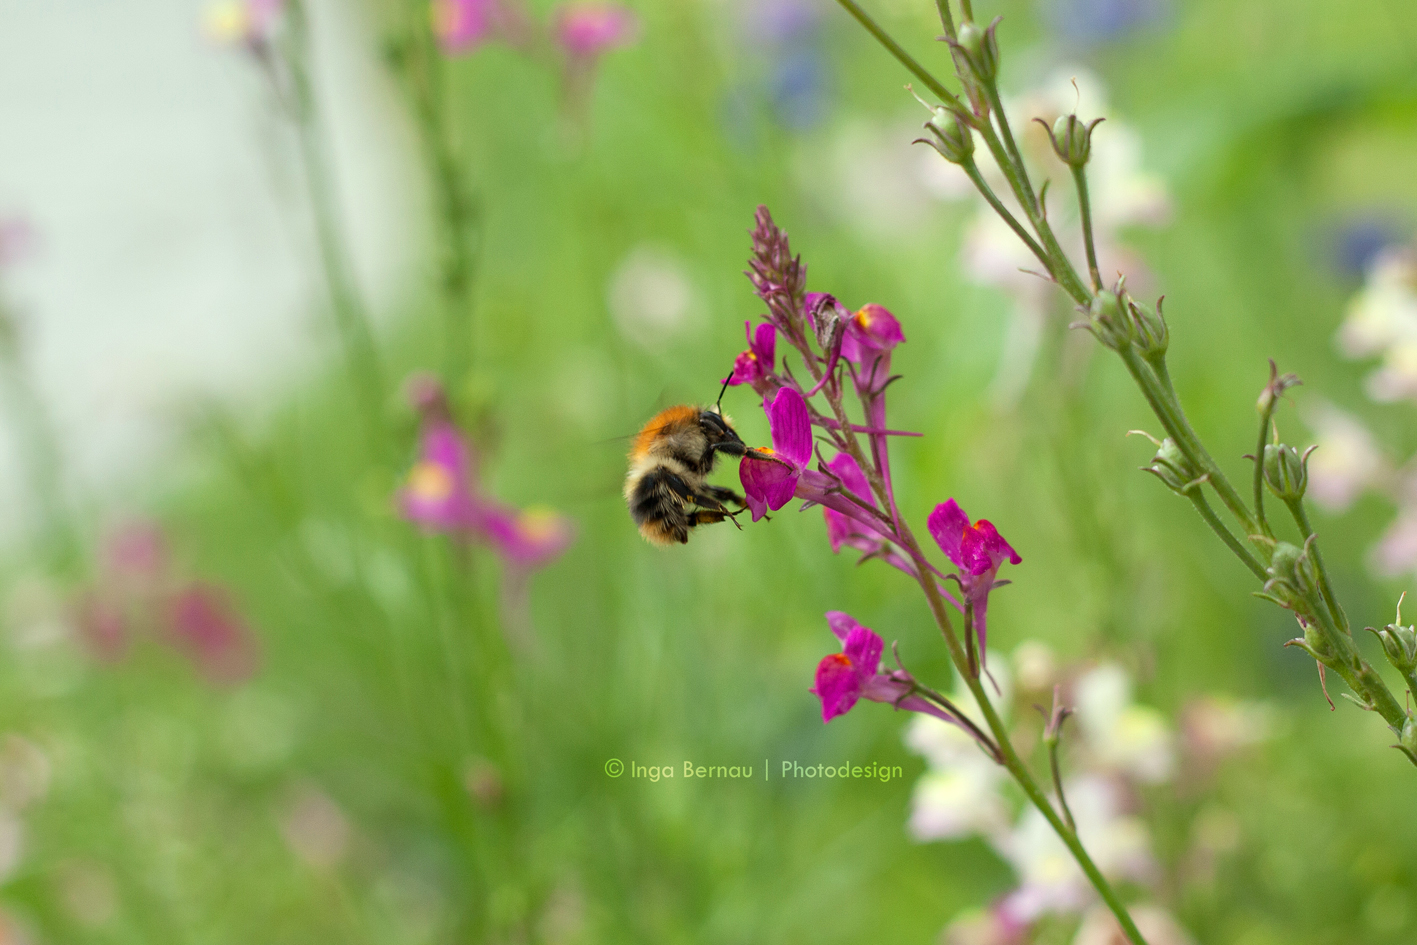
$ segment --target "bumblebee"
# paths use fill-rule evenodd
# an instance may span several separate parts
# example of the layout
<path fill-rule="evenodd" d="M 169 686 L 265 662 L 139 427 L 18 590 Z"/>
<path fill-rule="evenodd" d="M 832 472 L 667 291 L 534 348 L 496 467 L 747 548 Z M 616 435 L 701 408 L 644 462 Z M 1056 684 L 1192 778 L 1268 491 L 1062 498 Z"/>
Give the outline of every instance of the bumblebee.
<path fill-rule="evenodd" d="M 738 457 L 745 455 L 748 449 L 720 409 L 681 404 L 664 410 L 651 419 L 633 439 L 624 494 L 632 517 L 644 538 L 653 544 L 664 546 L 687 543 L 691 528 L 734 518 L 746 505 L 742 497 L 730 489 L 706 483 L 720 453 Z M 738 511 L 729 511 L 728 504 L 736 504 Z"/>

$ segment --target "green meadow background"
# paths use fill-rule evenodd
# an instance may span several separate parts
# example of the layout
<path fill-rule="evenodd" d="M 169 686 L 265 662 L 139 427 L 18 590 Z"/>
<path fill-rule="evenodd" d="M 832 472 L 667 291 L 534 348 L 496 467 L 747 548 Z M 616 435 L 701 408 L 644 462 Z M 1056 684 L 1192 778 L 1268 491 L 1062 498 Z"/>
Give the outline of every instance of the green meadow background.
<path fill-rule="evenodd" d="M 230 403 L 193 418 L 177 462 L 133 498 L 167 530 L 180 569 L 228 587 L 261 640 L 261 671 L 238 687 L 210 687 L 167 649 L 142 642 L 118 665 L 98 664 L 75 643 L 7 649 L 0 663 L 0 719 L 43 749 L 53 769 L 48 794 L 27 810 L 21 865 L 0 889 L 0 906 L 34 943 L 799 943 L 932 942 L 951 918 L 1010 889 L 1011 871 L 982 841 L 915 844 L 905 830 L 911 788 L 924 763 L 902 746 L 903 717 L 869 704 L 825 727 L 809 689 L 816 660 L 836 647 L 821 614 L 844 609 L 899 644 L 913 672 L 949 688 L 948 662 L 919 593 L 895 570 L 831 555 L 820 514 L 785 511 L 741 531 L 719 526 L 670 551 L 641 541 L 620 499 L 626 437 L 663 405 L 711 399 L 760 307 L 743 275 L 754 207 L 767 204 L 809 266 L 809 288 L 894 311 L 909 340 L 896 353 L 890 425 L 926 434 L 895 442 L 896 492 L 919 533 L 931 507 L 949 497 L 997 525 L 1024 557 L 991 607 L 991 641 L 1002 652 L 1036 638 L 1071 660 L 1112 653 L 1138 673 L 1140 698 L 1172 717 L 1201 692 L 1272 701 L 1277 734 L 1198 789 L 1156 787 L 1143 798 L 1161 861 L 1181 859 L 1199 812 L 1227 809 L 1239 820 L 1239 842 L 1206 884 L 1167 880 L 1157 898 L 1205 945 L 1376 945 L 1417 939 L 1417 778 L 1379 721 L 1342 702 L 1330 713 L 1286 614 L 1251 597 L 1253 582 L 1183 503 L 1138 470 L 1151 450 L 1126 430 L 1156 427 L 1119 364 L 1099 349 L 1067 396 L 1049 349 L 1017 404 L 991 396 L 1011 303 L 962 274 L 958 253 L 972 205 L 920 199 L 907 220 L 864 226 L 841 194 L 863 128 L 903 157 L 923 113 L 903 89 L 902 70 L 827 0 L 811 47 L 824 80 L 820 120 L 798 128 L 776 117 L 765 78 L 777 51 L 746 40 L 729 3 L 640 0 L 641 41 L 604 58 L 583 145 L 559 135 L 556 77 L 495 45 L 449 66 L 464 158 L 485 210 L 471 381 L 452 396 L 480 442 L 489 486 L 508 503 L 551 506 L 575 518 L 576 544 L 530 582 L 527 613 L 505 612 L 498 561 L 480 550 L 468 556 L 398 520 L 389 498 L 415 449 L 416 417 L 391 393 L 391 460 L 370 457 L 336 352 L 258 422 Z M 1087 43 L 1059 38 L 1055 6 L 975 0 L 981 19 L 1000 15 L 1006 86 L 1019 91 L 1065 62 L 1095 70 L 1173 193 L 1168 225 L 1129 233 L 1166 293 L 1175 381 L 1196 425 L 1233 476 L 1246 477 L 1267 357 L 1305 378 L 1297 402 L 1321 396 L 1362 414 L 1399 458 L 1417 448 L 1412 407 L 1370 405 L 1361 388 L 1367 366 L 1342 360 L 1331 341 L 1359 277 L 1342 263 L 1344 233 L 1368 220 L 1410 237 L 1417 214 L 1417 8 L 1400 0 L 1338 6 L 1313 0 L 1177 0 L 1144 25 Z M 628 253 L 647 243 L 680 257 L 696 293 L 691 318 L 658 347 L 621 330 L 607 308 L 607 282 Z M 1342 599 L 1358 625 L 1387 623 L 1403 583 L 1376 582 L 1365 557 L 1393 510 L 1374 497 L 1318 524 Z M 392 378 L 443 362 L 431 251 L 421 289 L 402 300 L 380 336 Z M 47 538 L 11 552 L 11 585 L 77 587 L 97 568 L 98 509 L 77 515 L 83 550 L 66 558 Z M 894 780 L 685 780 L 682 764 L 754 764 L 900 764 L 907 776 Z M 282 825 L 311 797 L 334 803 L 348 836 L 328 862 L 294 853 Z M 881 0 L 872 7 L 909 48 L 939 71 L 949 70 L 928 0 Z M 737 387 L 724 400 L 750 443 L 768 436 L 751 392 Z M 674 780 L 606 776 L 609 759 L 680 768 Z M 367 7 L 367 56 L 379 58 L 384 7 Z M 1292 404 L 1278 421 L 1286 437 L 1307 436 Z"/>

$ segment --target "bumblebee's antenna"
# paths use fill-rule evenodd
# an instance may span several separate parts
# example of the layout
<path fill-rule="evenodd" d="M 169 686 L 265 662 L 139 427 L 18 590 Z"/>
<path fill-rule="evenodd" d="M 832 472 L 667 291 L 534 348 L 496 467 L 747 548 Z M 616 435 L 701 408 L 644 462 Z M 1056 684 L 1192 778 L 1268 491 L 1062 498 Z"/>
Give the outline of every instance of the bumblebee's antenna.
<path fill-rule="evenodd" d="M 715 404 L 715 409 L 722 417 L 721 401 L 727 387 L 733 376 L 731 372 L 724 380 L 717 400 Z"/>

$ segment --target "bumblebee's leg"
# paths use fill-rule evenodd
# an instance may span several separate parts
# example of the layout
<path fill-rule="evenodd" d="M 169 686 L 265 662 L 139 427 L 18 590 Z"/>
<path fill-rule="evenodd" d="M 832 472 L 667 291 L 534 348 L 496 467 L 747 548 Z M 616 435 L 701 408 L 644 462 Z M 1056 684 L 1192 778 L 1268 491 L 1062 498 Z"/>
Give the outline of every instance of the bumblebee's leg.
<path fill-rule="evenodd" d="M 732 518 L 732 513 L 720 510 L 698 509 L 688 513 L 689 527 L 718 523 Z"/>
<path fill-rule="evenodd" d="M 706 485 L 700 490 L 701 496 L 695 496 L 695 500 L 702 504 L 713 508 L 713 504 L 703 502 L 701 497 L 708 497 L 715 500 L 714 504 L 721 506 L 731 503 L 736 505 L 740 508 L 746 508 L 746 503 L 742 496 L 730 489 L 725 487 L 710 485 Z"/>

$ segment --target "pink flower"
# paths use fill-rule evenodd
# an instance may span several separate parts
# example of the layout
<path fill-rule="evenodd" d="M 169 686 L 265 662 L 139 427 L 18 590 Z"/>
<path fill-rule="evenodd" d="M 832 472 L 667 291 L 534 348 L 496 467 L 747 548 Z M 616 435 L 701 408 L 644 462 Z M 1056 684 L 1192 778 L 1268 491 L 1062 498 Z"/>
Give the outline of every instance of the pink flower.
<path fill-rule="evenodd" d="M 526 571 L 539 567 L 558 557 L 573 540 L 574 530 L 569 520 L 548 510 L 521 510 L 504 505 L 484 494 L 477 480 L 476 458 L 471 446 L 453 421 L 443 388 L 434 376 L 421 374 L 411 378 L 407 386 L 409 399 L 423 415 L 418 458 L 395 497 L 403 517 L 430 532 L 447 533 L 461 538 L 477 540 L 491 547 L 509 566 Z"/>
<path fill-rule="evenodd" d="M 823 721 L 827 722 L 849 711 L 860 698 L 893 704 L 896 708 L 926 713 L 953 723 L 957 722 L 952 716 L 915 694 L 917 687 L 912 677 L 902 669 L 884 673 L 879 670 L 884 643 L 874 631 L 861 625 L 847 613 L 834 611 L 825 614 L 831 630 L 843 644 L 842 652 L 828 655 L 821 660 L 816 671 L 815 686 L 811 691 L 821 700 Z"/>
<path fill-rule="evenodd" d="M 756 392 L 765 395 L 770 392 L 771 385 L 768 381 L 775 371 L 775 352 L 776 330 L 771 323 L 764 322 L 754 330 L 749 322 L 745 322 L 745 330 L 748 336 L 749 348 L 738 355 L 734 365 L 734 370 L 728 381 L 730 387 L 748 383 Z"/>
<path fill-rule="evenodd" d="M 639 27 L 639 20 L 631 10 L 617 4 L 588 2 L 563 6 L 556 13 L 556 40 L 569 55 L 581 58 L 593 58 L 612 48 L 627 45 L 635 40 Z"/>
<path fill-rule="evenodd" d="M 867 552 L 879 550 L 883 540 L 872 531 L 864 529 L 855 517 L 848 516 L 829 507 L 824 507 L 824 515 L 829 539 L 833 553 L 838 553 L 843 545 Z M 869 484 L 859 466 L 849 453 L 839 453 L 826 465 L 840 479 L 844 489 L 869 505 L 874 505 Z"/>
<path fill-rule="evenodd" d="M 813 452 L 810 415 L 803 395 L 794 388 L 784 387 L 779 390 L 768 411 L 773 447 L 750 450 L 740 462 L 740 480 L 754 521 L 760 519 L 767 510 L 777 511 L 793 498 L 799 481 Z"/>
<path fill-rule="evenodd" d="M 953 498 L 933 509 L 928 521 L 930 533 L 946 556 L 959 568 L 957 577 L 968 604 L 972 606 L 974 627 L 978 634 L 981 655 L 986 650 L 986 616 L 989 591 L 994 587 L 998 570 L 1005 561 L 1016 565 L 1021 563 L 1021 558 L 988 520 L 980 520 L 973 524 Z"/>
<path fill-rule="evenodd" d="M 841 353 L 847 360 L 861 366 L 871 352 L 888 352 L 905 340 L 899 321 L 884 307 L 874 303 L 869 303 L 861 308 L 847 323 L 845 336 L 842 343 Z"/>
<path fill-rule="evenodd" d="M 502 558 L 511 565 L 526 569 L 532 569 L 545 565 L 560 555 L 574 541 L 574 528 L 569 519 L 548 509 L 517 510 L 498 506 L 486 506 L 482 513 L 481 530 Z"/>
<path fill-rule="evenodd" d="M 422 526 L 428 531 L 451 532 L 475 527 L 480 521 L 478 505 L 470 486 L 474 464 L 472 451 L 459 430 L 448 420 L 435 417 L 426 421 L 420 436 L 420 452 L 418 460 L 410 471 L 404 487 L 399 490 L 398 499 L 404 517 Z"/>
<path fill-rule="evenodd" d="M 240 683 L 255 673 L 258 661 L 257 642 L 250 629 L 237 613 L 227 593 L 216 586 L 194 581 L 175 593 L 169 604 L 170 633 L 174 645 L 188 656 L 201 672 L 214 682 L 229 684 Z"/>
<path fill-rule="evenodd" d="M 434 34 L 442 51 L 447 55 L 458 55 L 467 53 L 482 45 L 491 37 L 497 14 L 497 0 L 433 0 L 430 10 Z"/>

